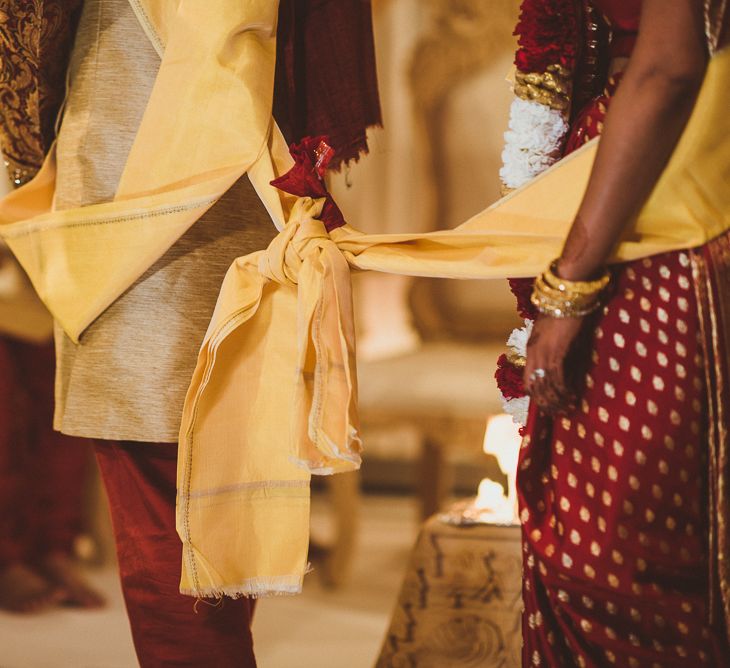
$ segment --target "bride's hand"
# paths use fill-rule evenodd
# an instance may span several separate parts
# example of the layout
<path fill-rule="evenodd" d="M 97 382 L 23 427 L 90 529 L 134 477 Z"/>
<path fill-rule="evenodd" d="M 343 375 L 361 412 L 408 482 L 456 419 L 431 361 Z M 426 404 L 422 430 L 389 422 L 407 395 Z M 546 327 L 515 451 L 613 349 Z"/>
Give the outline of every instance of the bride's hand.
<path fill-rule="evenodd" d="M 567 373 L 566 360 L 583 325 L 584 318 L 570 318 L 558 319 L 541 315 L 536 322 L 527 346 L 527 357 L 524 375 L 524 384 L 530 397 L 546 413 L 553 414 L 563 411 L 571 407 L 575 400 L 575 393 L 570 381 L 571 374 Z"/>

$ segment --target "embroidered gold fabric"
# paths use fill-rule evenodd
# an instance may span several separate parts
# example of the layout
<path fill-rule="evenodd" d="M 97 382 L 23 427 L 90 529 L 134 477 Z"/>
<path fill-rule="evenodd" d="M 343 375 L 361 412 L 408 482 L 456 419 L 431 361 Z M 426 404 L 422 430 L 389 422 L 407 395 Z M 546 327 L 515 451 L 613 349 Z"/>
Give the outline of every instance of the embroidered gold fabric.
<path fill-rule="evenodd" d="M 728 365 L 728 352 L 730 348 L 730 235 L 724 234 L 692 254 L 694 282 L 698 300 L 701 331 L 705 357 L 705 382 L 709 420 L 708 443 L 708 482 L 709 552 L 711 556 L 709 600 L 713 623 L 724 624 L 730 639 L 730 537 L 730 490 L 727 485 L 730 478 L 730 433 L 728 427 L 730 404 L 730 369 Z"/>
<path fill-rule="evenodd" d="M 730 44 L 730 15 L 728 12 L 728 0 L 705 0 L 705 29 L 710 53 L 713 54 Z"/>
<path fill-rule="evenodd" d="M 570 72 L 559 64 L 549 65 L 546 72 L 540 73 L 528 73 L 517 71 L 514 89 L 515 94 L 522 99 L 540 103 L 562 112 L 567 112 L 570 106 L 570 99 L 572 88 Z"/>
<path fill-rule="evenodd" d="M 11 179 L 17 187 L 32 178 L 39 169 L 53 140 L 55 119 L 64 98 L 66 68 L 82 0 L 7 0 L 0 5 L 0 123 L 0 144 Z"/>
<path fill-rule="evenodd" d="M 718 383 L 718 390 L 724 394 L 724 401 L 719 400 L 716 425 L 717 435 L 716 467 L 718 475 L 716 482 L 718 504 L 716 517 L 718 541 L 717 547 L 718 581 L 725 624 L 730 638 L 730 563 L 727 559 L 730 555 L 730 490 L 727 485 L 730 478 L 730 434 L 728 430 L 728 408 L 730 404 L 730 369 L 728 369 L 728 351 L 730 351 L 730 236 L 724 235 L 708 245 L 707 251 L 712 259 L 713 280 L 716 291 L 716 310 L 718 340 L 715 361 Z"/>

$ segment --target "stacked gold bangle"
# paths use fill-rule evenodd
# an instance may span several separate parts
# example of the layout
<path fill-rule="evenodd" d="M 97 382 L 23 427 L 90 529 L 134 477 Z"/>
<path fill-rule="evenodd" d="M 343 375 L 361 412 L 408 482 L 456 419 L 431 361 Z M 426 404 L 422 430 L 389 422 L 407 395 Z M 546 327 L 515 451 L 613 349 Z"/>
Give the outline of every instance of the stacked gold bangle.
<path fill-rule="evenodd" d="M 607 269 L 599 279 L 591 281 L 571 281 L 558 277 L 556 267 L 557 261 L 554 261 L 547 270 L 536 279 L 531 301 L 540 313 L 558 318 L 582 317 L 591 313 L 600 307 L 603 294 L 610 281 L 610 274 Z"/>

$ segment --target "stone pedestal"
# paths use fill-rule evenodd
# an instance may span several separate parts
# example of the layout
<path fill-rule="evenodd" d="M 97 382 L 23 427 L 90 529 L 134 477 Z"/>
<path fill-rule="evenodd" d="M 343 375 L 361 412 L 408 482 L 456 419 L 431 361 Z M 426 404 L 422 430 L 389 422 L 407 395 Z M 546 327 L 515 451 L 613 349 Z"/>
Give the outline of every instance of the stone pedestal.
<path fill-rule="evenodd" d="M 464 527 L 449 526 L 432 517 L 425 524 L 418 538 L 387 635 L 376 668 L 520 668 L 521 561 L 520 528 L 483 525 Z"/>

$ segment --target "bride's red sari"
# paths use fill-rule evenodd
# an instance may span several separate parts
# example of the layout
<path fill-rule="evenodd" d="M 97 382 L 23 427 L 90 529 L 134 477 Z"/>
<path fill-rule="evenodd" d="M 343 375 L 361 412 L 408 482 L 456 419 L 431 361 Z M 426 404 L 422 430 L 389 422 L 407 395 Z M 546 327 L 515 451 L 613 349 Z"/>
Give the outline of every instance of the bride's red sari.
<path fill-rule="evenodd" d="M 535 405 L 530 411 L 519 460 L 518 483 L 524 554 L 523 666 L 570 667 L 636 666 L 643 668 L 696 665 L 730 666 L 724 601 L 727 597 L 727 531 L 725 512 L 729 469 L 727 424 L 730 413 L 730 236 L 726 235 L 701 248 L 651 257 L 614 268 L 613 291 L 604 308 L 589 323 L 590 338 L 576 354 L 580 389 L 578 407 L 555 419 L 542 415 Z M 611 43 L 594 51 L 603 59 L 593 74 L 599 78 L 611 58 L 629 56 L 638 26 L 640 0 L 595 0 L 593 4 L 613 27 Z M 598 134 L 620 76 L 607 82 L 603 91 L 574 113 L 566 153 Z M 529 310 L 524 283 L 513 282 L 524 312 Z"/>

